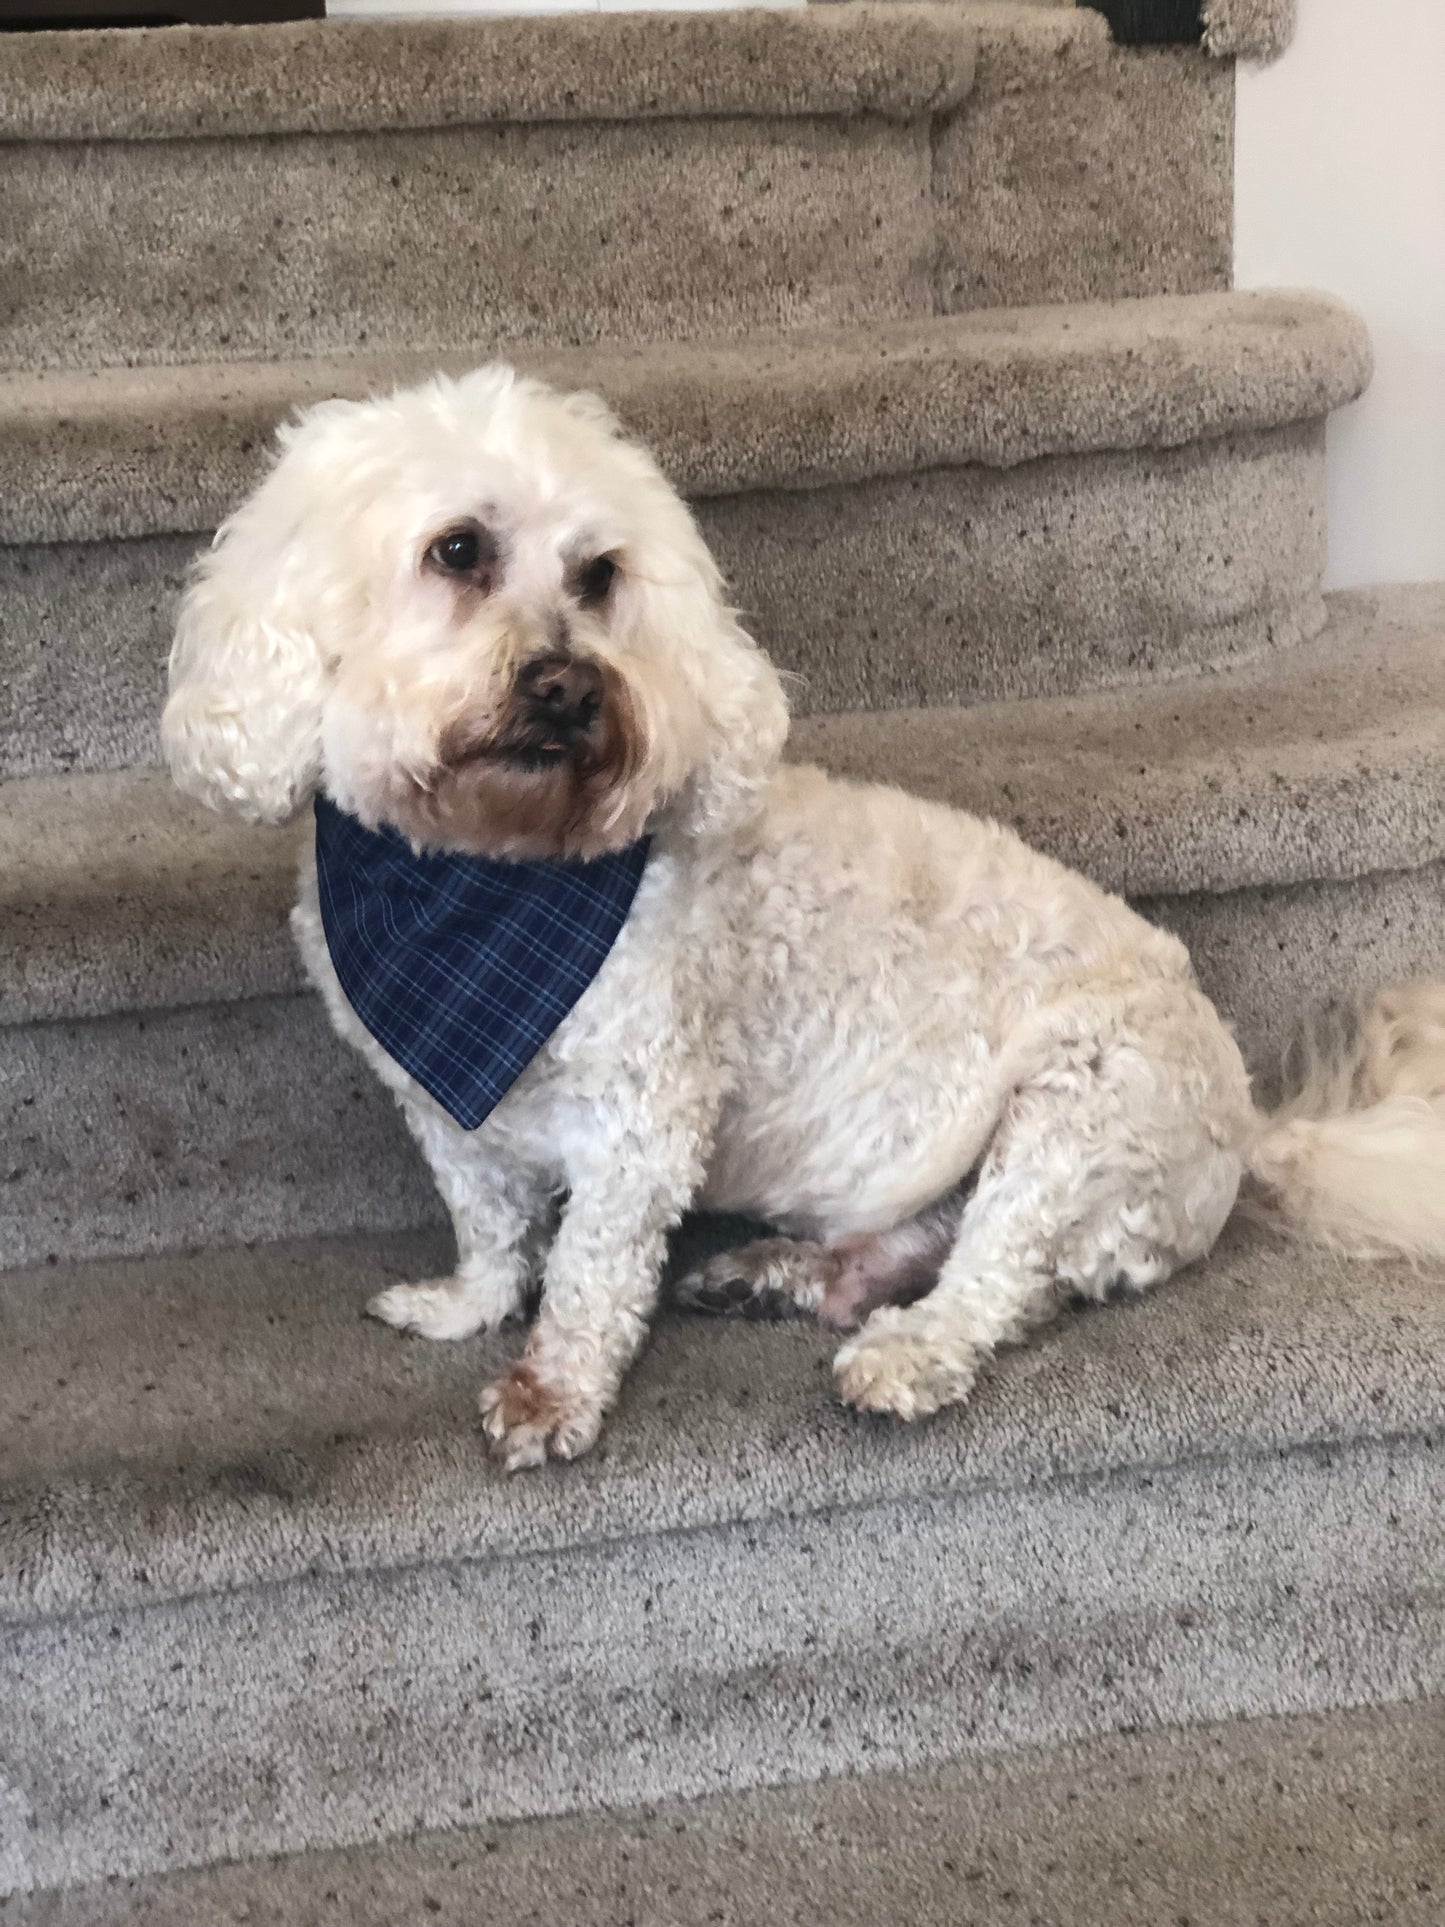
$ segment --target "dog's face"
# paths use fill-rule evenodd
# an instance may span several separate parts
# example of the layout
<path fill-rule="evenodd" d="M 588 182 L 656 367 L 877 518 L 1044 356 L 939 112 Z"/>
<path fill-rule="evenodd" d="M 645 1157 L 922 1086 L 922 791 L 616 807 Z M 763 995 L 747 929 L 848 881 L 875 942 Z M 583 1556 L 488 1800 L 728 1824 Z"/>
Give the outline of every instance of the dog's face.
<path fill-rule="evenodd" d="M 590 857 L 632 842 L 666 810 L 697 832 L 729 827 L 749 814 L 781 750 L 787 716 L 776 674 L 724 605 L 719 575 L 689 514 L 646 453 L 625 441 L 600 402 L 561 395 L 497 366 L 378 401 L 322 404 L 281 434 L 282 458 L 261 488 L 222 530 L 182 605 L 162 739 L 180 787 L 260 821 L 284 821 L 318 785 L 368 825 L 391 823 L 419 846 L 519 857 Z"/>

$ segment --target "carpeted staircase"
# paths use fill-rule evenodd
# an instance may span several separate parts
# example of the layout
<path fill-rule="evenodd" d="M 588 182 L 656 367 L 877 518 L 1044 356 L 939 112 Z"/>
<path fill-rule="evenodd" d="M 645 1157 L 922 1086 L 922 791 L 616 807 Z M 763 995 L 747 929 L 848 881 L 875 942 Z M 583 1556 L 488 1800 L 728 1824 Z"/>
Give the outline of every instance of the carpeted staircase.
<path fill-rule="evenodd" d="M 509 1481 L 486 1458 L 474 1394 L 516 1338 L 409 1344 L 359 1315 L 378 1283 L 438 1268 L 437 1205 L 395 1113 L 304 992 L 284 928 L 296 841 L 198 814 L 153 766 L 171 608 L 186 561 L 263 468 L 270 430 L 292 404 L 494 354 L 603 390 L 687 490 L 757 632 L 795 677 L 794 753 L 1003 816 L 1181 931 L 1267 1083 L 1300 1003 L 1426 971 L 1445 959 L 1445 585 L 1322 595 L 1324 419 L 1369 379 L 1362 324 L 1321 295 L 1230 291 L 1232 68 L 1191 48 L 1116 50 L 1099 15 L 1052 5 L 837 5 L 807 11 L 0 36 L 0 931 L 0 1922 L 381 1927 L 438 1919 L 603 1927 L 775 1922 L 1427 1927 L 1445 1904 L 1445 1284 L 1436 1274 L 1301 1255 L 1234 1227 L 1208 1265 L 1135 1304 L 1075 1315 L 993 1368 L 967 1408 L 906 1431 L 836 1407 L 821 1333 L 664 1319 L 593 1456 Z"/>

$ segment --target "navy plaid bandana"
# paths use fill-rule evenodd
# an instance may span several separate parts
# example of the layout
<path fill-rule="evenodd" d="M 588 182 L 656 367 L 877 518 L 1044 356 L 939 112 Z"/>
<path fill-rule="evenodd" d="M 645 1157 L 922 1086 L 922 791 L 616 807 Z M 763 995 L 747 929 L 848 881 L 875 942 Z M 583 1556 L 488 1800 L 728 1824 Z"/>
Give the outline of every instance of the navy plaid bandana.
<path fill-rule="evenodd" d="M 370 1034 L 464 1129 L 475 1129 L 497 1105 L 595 978 L 629 914 L 649 854 L 647 840 L 590 862 L 506 861 L 470 855 L 416 854 L 404 838 L 388 827 L 373 832 L 320 795 L 315 798 L 316 854 L 321 915 L 331 959 L 348 1001 Z"/>

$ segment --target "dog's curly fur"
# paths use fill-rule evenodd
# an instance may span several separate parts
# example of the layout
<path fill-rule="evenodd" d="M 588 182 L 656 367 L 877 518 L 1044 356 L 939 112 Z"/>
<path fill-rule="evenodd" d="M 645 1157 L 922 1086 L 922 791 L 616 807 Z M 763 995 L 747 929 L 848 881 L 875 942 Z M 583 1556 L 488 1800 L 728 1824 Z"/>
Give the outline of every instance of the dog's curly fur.
<path fill-rule="evenodd" d="M 394 823 L 418 845 L 513 855 L 587 856 L 652 833 L 654 850 L 632 913 L 599 977 L 481 1129 L 463 1132 L 383 1053 L 357 1021 L 334 978 L 307 864 L 293 929 L 334 1023 L 396 1093 L 456 1223 L 456 1274 L 385 1291 L 372 1308 L 394 1326 L 456 1339 L 517 1314 L 540 1277 L 542 1306 L 518 1366 L 482 1396 L 487 1431 L 512 1467 L 588 1449 L 648 1328 L 670 1230 L 691 1206 L 747 1211 L 787 1234 L 708 1268 L 681 1295 L 718 1310 L 791 1305 L 860 1326 L 837 1356 L 837 1385 L 852 1405 L 910 1418 L 966 1396 L 982 1361 L 1072 1294 L 1151 1285 L 1211 1249 L 1249 1172 L 1281 1216 L 1337 1243 L 1445 1251 L 1445 1136 L 1430 1057 L 1441 1000 L 1432 987 L 1375 1024 L 1375 1085 L 1336 1075 L 1273 1127 L 1254 1110 L 1244 1065 L 1177 941 L 996 824 L 780 762 L 787 712 L 777 675 L 725 604 L 719 575 L 684 505 L 594 398 L 559 395 L 497 366 L 369 403 L 324 403 L 283 431 L 281 460 L 203 560 L 181 614 L 162 734 L 176 780 L 198 797 L 266 822 L 289 817 L 318 785 L 367 824 Z M 529 664 L 592 664 L 596 718 L 562 747 L 538 737 L 518 693 Z"/>

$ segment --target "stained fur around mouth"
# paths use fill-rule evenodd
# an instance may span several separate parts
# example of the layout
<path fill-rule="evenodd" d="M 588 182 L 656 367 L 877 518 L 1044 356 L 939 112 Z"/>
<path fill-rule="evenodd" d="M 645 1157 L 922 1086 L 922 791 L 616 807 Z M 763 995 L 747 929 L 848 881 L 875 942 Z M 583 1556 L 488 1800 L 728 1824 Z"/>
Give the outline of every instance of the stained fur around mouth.
<path fill-rule="evenodd" d="M 457 771 L 470 761 L 483 761 L 527 771 L 556 770 L 575 760 L 587 760 L 588 733 L 570 732 L 560 739 L 557 731 L 538 726 L 529 731 L 519 729 L 499 738 L 485 738 L 454 753 L 444 754 L 444 766 Z"/>
<path fill-rule="evenodd" d="M 604 697 L 595 721 L 584 731 L 564 736 L 554 724 L 525 711 L 515 697 L 491 726 L 479 729 L 466 718 L 452 725 L 441 738 L 436 768 L 426 784 L 407 779 L 390 810 L 394 824 L 421 846 L 520 859 L 587 859 L 621 848 L 641 834 L 649 806 L 635 786 L 646 754 L 635 708 L 621 674 L 603 664 Z"/>
<path fill-rule="evenodd" d="M 555 769 L 567 762 L 572 752 L 570 745 L 540 745 L 498 749 L 489 753 L 492 760 L 508 764 L 521 770 L 534 771 Z"/>

